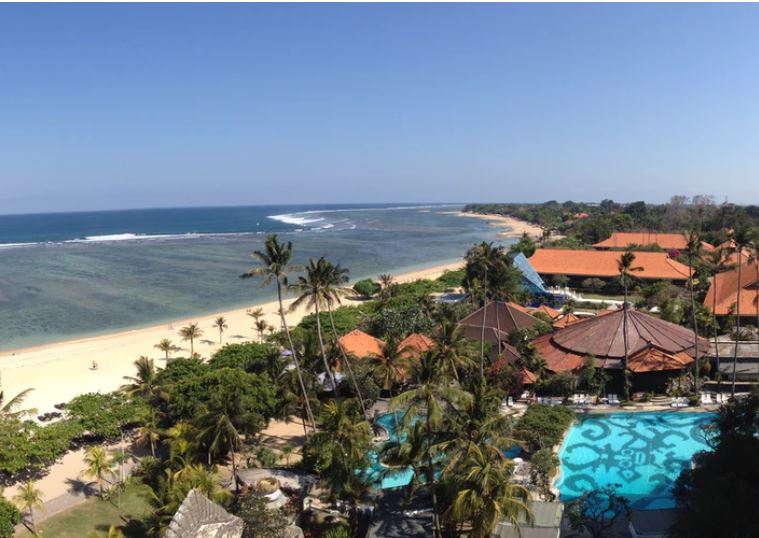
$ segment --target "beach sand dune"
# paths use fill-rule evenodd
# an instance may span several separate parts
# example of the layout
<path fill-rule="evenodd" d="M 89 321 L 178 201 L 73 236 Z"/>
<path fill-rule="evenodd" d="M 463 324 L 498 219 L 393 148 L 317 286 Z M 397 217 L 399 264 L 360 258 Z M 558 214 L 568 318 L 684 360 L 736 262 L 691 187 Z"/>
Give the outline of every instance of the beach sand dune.
<path fill-rule="evenodd" d="M 2 388 L 6 395 L 14 395 L 27 388 L 34 388 L 25 402 L 25 406 L 37 409 L 39 413 L 53 411 L 55 404 L 65 402 L 78 395 L 89 392 L 106 392 L 114 390 L 125 383 L 123 377 L 135 374 L 133 363 L 141 354 L 154 358 L 159 366 L 165 364 L 164 354 L 153 346 L 163 339 L 171 339 L 180 349 L 171 356 L 190 356 L 189 342 L 181 342 L 177 333 L 180 328 L 189 323 L 198 322 L 204 335 L 194 343 L 195 349 L 202 357 L 207 358 L 220 348 L 218 330 L 212 326 L 215 318 L 224 315 L 229 325 L 223 336 L 224 343 L 243 342 L 257 339 L 252 318 L 245 313 L 250 308 L 263 308 L 267 323 L 279 328 L 278 303 L 274 301 L 251 305 L 249 307 L 179 320 L 166 324 L 100 336 L 49 344 L 37 347 L 0 353 L 0 373 L 2 377 Z M 396 275 L 397 282 L 405 282 L 423 278 L 436 278 L 446 270 L 459 268 L 463 263 L 459 261 L 437 265 L 426 269 Z M 295 325 L 308 312 L 303 309 L 287 314 L 288 324 Z M 97 369 L 92 369 L 93 360 L 97 363 Z M 291 304 L 292 298 L 286 304 Z"/>

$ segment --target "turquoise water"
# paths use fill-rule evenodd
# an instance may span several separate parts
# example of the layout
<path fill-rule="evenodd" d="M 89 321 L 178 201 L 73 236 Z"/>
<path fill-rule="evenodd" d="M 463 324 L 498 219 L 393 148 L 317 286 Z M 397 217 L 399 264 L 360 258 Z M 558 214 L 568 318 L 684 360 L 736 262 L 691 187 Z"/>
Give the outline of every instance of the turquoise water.
<path fill-rule="evenodd" d="M 243 306 L 274 298 L 274 292 L 253 281 L 242 281 L 237 277 L 252 265 L 251 251 L 261 248 L 266 234 L 274 232 L 293 243 L 295 264 L 323 255 L 349 269 L 353 279 L 385 272 L 396 273 L 461 258 L 468 247 L 481 240 L 498 241 L 496 228 L 481 219 L 459 217 L 449 213 L 462 206 L 384 206 L 268 206 L 225 208 L 189 208 L 54 214 L 0 216 L 0 350 L 150 325 Z"/>
<path fill-rule="evenodd" d="M 387 472 L 388 468 L 381 465 L 378 458 L 378 451 L 370 452 L 371 464 L 369 475 L 373 482 L 383 489 L 395 488 L 407 486 L 411 481 L 413 477 L 413 471 L 411 467 L 401 470 L 394 470 L 390 473 Z M 385 428 L 389 435 L 390 439 L 395 439 L 396 431 L 392 413 L 386 413 L 375 418 L 375 422 Z M 506 457 L 512 459 L 520 455 L 522 451 L 521 447 L 515 445 L 503 453 Z M 402 425 L 403 417 L 403 412 L 397 412 L 398 423 Z M 413 425 L 419 420 L 419 417 L 410 417 L 410 424 Z M 401 433 L 401 441 L 405 440 L 407 434 Z"/>
<path fill-rule="evenodd" d="M 675 507 L 671 489 L 682 470 L 690 468 L 692 456 L 698 451 L 708 450 L 702 427 L 713 420 L 714 413 L 653 412 L 649 413 L 618 413 L 582 417 L 570 430 L 560 451 L 562 477 L 557 485 L 563 502 L 578 497 L 584 492 L 612 484 L 620 484 L 619 494 L 626 496 L 636 509 L 659 509 Z"/>

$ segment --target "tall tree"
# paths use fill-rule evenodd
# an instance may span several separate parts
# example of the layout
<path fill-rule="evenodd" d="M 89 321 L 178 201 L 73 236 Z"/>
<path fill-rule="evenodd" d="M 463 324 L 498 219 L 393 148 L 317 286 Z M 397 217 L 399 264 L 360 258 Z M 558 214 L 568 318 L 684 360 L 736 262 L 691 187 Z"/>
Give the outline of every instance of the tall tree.
<path fill-rule="evenodd" d="M 177 350 L 173 344 L 172 340 L 167 338 L 163 338 L 159 343 L 154 346 L 157 349 L 161 351 L 165 354 L 165 358 L 168 362 L 170 352 Z"/>
<path fill-rule="evenodd" d="M 327 358 L 320 317 L 321 308 L 327 301 L 327 288 L 332 277 L 327 262 L 323 256 L 317 260 L 311 259 L 305 268 L 306 276 L 298 276 L 297 280 L 293 287 L 300 294 L 290 307 L 292 311 L 304 305 L 314 309 L 316 321 L 319 347 L 326 374 L 331 382 L 335 397 L 339 399 L 339 391 L 335 376 Z"/>
<path fill-rule="evenodd" d="M 700 392 L 699 378 L 700 370 L 699 341 L 695 295 L 694 286 L 694 273 L 693 268 L 695 263 L 700 263 L 702 255 L 702 242 L 699 235 L 696 231 L 692 231 L 688 234 L 686 248 L 686 256 L 688 263 L 689 276 L 688 280 L 689 284 L 689 291 L 692 315 L 692 326 L 694 333 L 694 354 L 695 358 L 694 365 L 694 385 L 696 397 Z"/>
<path fill-rule="evenodd" d="M 326 306 L 335 344 L 339 349 L 348 372 L 361 408 L 363 415 L 368 418 L 367 412 L 362 394 L 349 359 L 341 343 L 336 327 L 333 314 L 333 308 L 335 304 L 341 304 L 342 297 L 353 294 L 353 290 L 346 286 L 349 280 L 348 273 L 348 269 L 344 268 L 339 264 L 333 264 L 325 260 L 325 271 L 324 295 Z"/>
<path fill-rule="evenodd" d="M 713 290 L 712 299 L 712 319 L 714 328 L 713 335 L 717 367 L 718 393 L 721 388 L 720 353 L 717 342 L 719 327 L 716 315 L 716 309 L 718 293 L 718 274 L 724 272 L 733 270 L 736 266 L 732 261 L 731 255 L 729 250 L 724 248 L 719 248 L 707 253 L 705 259 L 709 273 L 712 275 L 712 286 Z"/>
<path fill-rule="evenodd" d="M 634 267 L 633 264 L 636 257 L 632 251 L 628 250 L 621 255 L 618 261 L 618 270 L 620 274 L 620 279 L 624 289 L 623 318 L 623 333 L 624 355 L 623 369 L 625 378 L 625 399 L 629 400 L 630 396 L 629 377 L 631 375 L 628 368 L 628 307 L 628 289 L 632 276 L 633 272 L 642 270 L 642 267 Z"/>
<path fill-rule="evenodd" d="M 203 332 L 200 328 L 198 323 L 192 323 L 186 326 L 185 326 L 180 329 L 179 334 L 181 337 L 182 341 L 189 341 L 191 346 L 191 356 L 195 356 L 194 349 L 194 340 L 202 336 Z"/>
<path fill-rule="evenodd" d="M 26 511 L 29 516 L 32 528 L 32 532 L 36 537 L 38 534 L 34 514 L 34 510 L 41 510 L 44 508 L 42 491 L 36 489 L 33 481 L 28 480 L 19 486 L 18 492 L 13 499 L 22 511 Z"/>
<path fill-rule="evenodd" d="M 219 332 L 219 344 L 221 344 L 224 330 L 228 328 L 227 320 L 222 316 L 215 318 L 215 320 L 212 326 L 217 328 Z"/>
<path fill-rule="evenodd" d="M 753 228 L 743 225 L 734 227 L 734 229 L 728 234 L 733 243 L 734 243 L 738 266 L 738 274 L 735 306 L 736 318 L 735 336 L 736 340 L 734 347 L 731 387 L 731 397 L 735 398 L 736 375 L 741 323 L 741 295 L 743 284 L 742 278 L 743 260 L 743 251 L 752 241 L 754 234 Z"/>
<path fill-rule="evenodd" d="M 275 234 L 267 236 L 264 251 L 255 250 L 252 256 L 258 261 L 259 266 L 250 269 L 242 278 L 263 277 L 263 286 L 269 286 L 273 280 L 276 284 L 280 319 L 286 335 L 291 355 L 297 374 L 303 396 L 303 400 L 312 429 L 316 431 L 315 419 L 310 405 L 309 398 L 303 379 L 301 367 L 285 315 L 283 300 L 283 289 L 289 289 L 289 272 L 299 268 L 291 263 L 292 255 L 292 242 L 280 243 Z M 256 315 L 251 314 L 255 319 L 259 310 L 262 316 L 264 311 L 260 309 L 253 311 Z"/>
<path fill-rule="evenodd" d="M 85 467 L 81 474 L 94 480 L 98 486 L 101 499 L 104 493 L 104 485 L 107 481 L 107 477 L 111 472 L 111 462 L 105 449 L 100 447 L 90 447 L 85 452 L 84 459 Z"/>
<path fill-rule="evenodd" d="M 529 493 L 525 487 L 511 482 L 511 464 L 499 448 L 489 444 L 480 445 L 469 441 L 466 454 L 461 464 L 461 482 L 453 502 L 444 515 L 445 518 L 457 524 L 468 523 L 471 530 L 468 535 L 473 538 L 487 538 L 491 536 L 497 524 L 503 520 L 509 521 L 516 526 L 520 514 L 525 514 L 530 520 L 531 512 L 527 504 Z"/>
<path fill-rule="evenodd" d="M 131 383 L 124 385 L 120 388 L 131 396 L 137 395 L 149 399 L 153 398 L 156 394 L 158 390 L 158 386 L 157 371 L 155 367 L 154 360 L 145 356 L 141 356 L 133 363 L 137 371 L 136 376 L 123 376 L 124 379 Z"/>
<path fill-rule="evenodd" d="M 416 365 L 415 372 L 418 384 L 413 388 L 395 397 L 391 402 L 391 411 L 408 406 L 407 413 L 412 414 L 417 413 L 419 405 L 424 408 L 424 415 L 427 443 L 426 457 L 427 461 L 427 482 L 431 490 L 432 498 L 434 537 L 441 538 L 440 516 L 436 490 L 436 483 L 435 462 L 433 458 L 432 450 L 435 432 L 442 426 L 444 413 L 448 406 L 465 403 L 472 398 L 470 394 L 458 388 L 452 386 L 442 375 L 439 363 L 433 353 L 423 353 Z"/>

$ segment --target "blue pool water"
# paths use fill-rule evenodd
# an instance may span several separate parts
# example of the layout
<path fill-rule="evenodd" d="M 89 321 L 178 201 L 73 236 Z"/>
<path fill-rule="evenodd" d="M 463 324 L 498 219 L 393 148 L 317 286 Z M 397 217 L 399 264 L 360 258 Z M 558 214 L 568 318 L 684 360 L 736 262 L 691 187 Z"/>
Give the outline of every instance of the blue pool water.
<path fill-rule="evenodd" d="M 697 452 L 709 449 L 702 427 L 713 420 L 714 413 L 651 412 L 647 413 L 618 413 L 582 417 L 570 430 L 560 452 L 562 476 L 557 485 L 563 502 L 578 497 L 584 492 L 612 484 L 620 484 L 619 494 L 626 496 L 635 509 L 659 509 L 675 507 L 672 488 L 682 470 L 690 468 L 692 456 Z"/>
<path fill-rule="evenodd" d="M 369 470 L 369 476 L 373 482 L 383 489 L 397 488 L 407 486 L 411 481 L 413 477 L 413 471 L 411 467 L 404 469 L 394 469 L 389 472 L 388 467 L 383 466 L 379 461 L 378 450 L 370 452 L 371 466 Z M 392 413 L 386 413 L 375 418 L 375 422 L 385 428 L 388 433 L 391 440 L 396 437 L 395 422 Z M 521 447 L 515 445 L 503 453 L 509 459 L 519 456 L 522 452 Z M 397 419 L 399 424 L 402 424 L 403 418 L 403 412 L 397 412 Z M 420 418 L 415 416 L 410 418 L 410 424 L 414 425 Z M 401 441 L 405 440 L 406 435 L 402 432 Z"/>

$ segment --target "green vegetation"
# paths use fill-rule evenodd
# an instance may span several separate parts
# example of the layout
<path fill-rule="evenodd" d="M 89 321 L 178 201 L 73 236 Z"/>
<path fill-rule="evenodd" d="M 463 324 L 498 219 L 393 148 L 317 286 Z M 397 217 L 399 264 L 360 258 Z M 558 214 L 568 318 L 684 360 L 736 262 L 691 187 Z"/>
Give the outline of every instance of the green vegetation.
<path fill-rule="evenodd" d="M 21 520 L 21 514 L 17 507 L 0 495 L 0 538 L 11 538 L 14 534 L 15 526 L 19 524 Z"/>
<path fill-rule="evenodd" d="M 151 492 L 150 488 L 136 481 L 127 486 L 118 497 L 105 501 L 98 498 L 92 498 L 66 511 L 53 515 L 38 525 L 40 534 L 47 537 L 64 538 L 107 537 L 109 528 L 113 526 L 121 531 L 126 538 L 147 538 L 148 534 L 143 522 L 150 513 L 149 499 Z M 25 531 L 16 534 L 19 538 L 32 537 L 31 533 Z"/>
<path fill-rule="evenodd" d="M 566 504 L 566 511 L 567 517 L 573 530 L 578 531 L 585 531 L 595 538 L 601 538 L 605 535 L 610 534 L 618 522 L 629 520 L 631 516 L 631 509 L 628 499 L 617 494 L 618 485 L 612 485 L 599 490 L 594 490 L 585 493 L 579 498 Z"/>
<path fill-rule="evenodd" d="M 749 396 L 738 400 L 732 400 L 721 408 L 710 432 L 712 436 L 710 441 L 713 451 L 699 454 L 697 468 L 683 471 L 678 480 L 675 492 L 681 511 L 672 532 L 673 538 L 682 538 L 696 536 L 753 536 L 757 528 L 756 506 L 759 499 L 759 389 L 755 388 Z"/>
<path fill-rule="evenodd" d="M 562 406 L 551 406 L 536 404 L 530 406 L 515 427 L 515 435 L 524 445 L 528 452 L 536 452 L 541 449 L 550 448 L 561 443 L 565 433 L 574 420 L 574 412 L 569 408 Z"/>
<path fill-rule="evenodd" d="M 382 288 L 380 284 L 376 282 L 371 279 L 367 278 L 356 282 L 353 287 L 354 291 L 358 294 L 364 297 L 370 298 L 380 292 Z"/>

